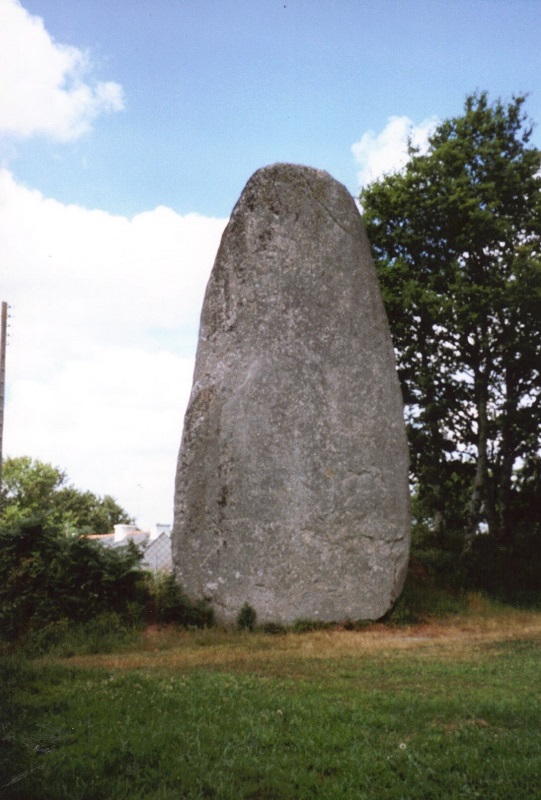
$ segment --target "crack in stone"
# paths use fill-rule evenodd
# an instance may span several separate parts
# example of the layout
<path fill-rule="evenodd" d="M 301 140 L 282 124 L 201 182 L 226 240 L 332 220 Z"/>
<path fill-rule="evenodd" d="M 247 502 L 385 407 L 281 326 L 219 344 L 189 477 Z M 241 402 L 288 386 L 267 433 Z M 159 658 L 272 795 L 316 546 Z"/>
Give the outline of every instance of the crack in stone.
<path fill-rule="evenodd" d="M 302 174 L 302 178 L 308 187 L 312 196 L 318 205 L 324 209 L 335 224 L 349 236 L 352 238 L 355 238 L 353 233 L 349 230 L 345 228 L 341 222 L 337 219 L 326 205 L 318 198 L 316 193 L 309 180 Z"/>
<path fill-rule="evenodd" d="M 395 536 L 394 538 L 385 539 L 380 536 L 375 536 L 371 534 L 363 533 L 359 533 L 360 538 L 364 538 L 373 541 L 382 542 L 386 544 L 395 544 L 393 543 L 404 541 L 405 538 L 403 534 Z"/>

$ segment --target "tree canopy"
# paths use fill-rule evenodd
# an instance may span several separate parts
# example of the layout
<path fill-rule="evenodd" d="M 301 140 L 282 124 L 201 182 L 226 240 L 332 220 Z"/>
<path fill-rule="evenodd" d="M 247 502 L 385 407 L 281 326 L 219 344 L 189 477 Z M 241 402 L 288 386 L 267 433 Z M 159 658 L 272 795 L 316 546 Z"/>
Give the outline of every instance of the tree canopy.
<path fill-rule="evenodd" d="M 0 520 L 11 522 L 21 519 L 38 519 L 63 529 L 67 533 L 105 533 L 111 531 L 116 523 L 132 523 L 133 519 L 128 514 L 110 495 L 100 497 L 89 491 L 82 491 L 69 484 L 66 473 L 57 467 L 26 456 L 5 459 L 3 467 L 2 503 L 0 507 Z"/>
<path fill-rule="evenodd" d="M 368 186 L 360 195 L 365 222 L 375 258 L 395 346 L 409 429 L 417 527 L 429 532 L 442 548 L 453 544 L 464 556 L 480 541 L 489 542 L 493 552 L 508 553 L 528 536 L 541 537 L 541 519 L 531 502 L 533 495 L 540 506 L 541 329 L 541 152 L 530 144 L 532 128 L 524 111 L 525 96 L 489 103 L 486 91 L 468 96 L 462 115 L 440 122 L 429 140 L 426 153 L 410 145 L 407 167 Z"/>

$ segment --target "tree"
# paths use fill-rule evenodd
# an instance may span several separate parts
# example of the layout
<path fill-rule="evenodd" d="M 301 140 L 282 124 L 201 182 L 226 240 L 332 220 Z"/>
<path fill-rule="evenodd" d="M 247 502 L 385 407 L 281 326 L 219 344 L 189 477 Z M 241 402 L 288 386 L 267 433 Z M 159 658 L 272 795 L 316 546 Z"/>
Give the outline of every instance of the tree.
<path fill-rule="evenodd" d="M 134 522 L 110 495 L 99 497 L 88 491 L 81 491 L 68 484 L 67 474 L 58 468 L 29 457 L 25 456 L 16 458 L 6 458 L 3 468 L 2 514 L 0 518 L 6 522 L 26 518 L 39 519 L 60 527 L 65 531 L 71 533 L 105 533 L 111 531 L 114 524 Z"/>
<path fill-rule="evenodd" d="M 486 532 L 494 548 L 509 549 L 518 535 L 517 517 L 525 512 L 520 499 L 522 472 L 528 475 L 539 465 L 541 406 L 541 151 L 529 145 L 532 129 L 523 110 L 525 97 L 515 97 L 506 106 L 499 100 L 490 105 L 485 91 L 467 97 L 463 115 L 441 122 L 430 138 L 426 154 L 410 145 L 407 167 L 367 187 L 360 195 L 366 227 L 371 241 L 395 345 L 409 431 L 416 512 L 419 519 L 443 545 L 456 531 L 462 553 L 466 555 L 480 532 Z M 539 504 L 541 487 L 535 489 Z"/>

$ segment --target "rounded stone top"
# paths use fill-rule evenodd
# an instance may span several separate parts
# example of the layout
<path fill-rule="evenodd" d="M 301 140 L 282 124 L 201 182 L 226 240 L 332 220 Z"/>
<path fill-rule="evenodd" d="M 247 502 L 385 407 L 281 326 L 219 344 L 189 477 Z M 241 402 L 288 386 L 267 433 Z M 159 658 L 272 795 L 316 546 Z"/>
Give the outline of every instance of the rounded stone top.
<path fill-rule="evenodd" d="M 262 167 L 255 171 L 249 180 L 253 180 L 260 177 L 263 178 L 277 176 L 284 179 L 293 179 L 302 174 L 310 175 L 334 182 L 337 182 L 327 171 L 306 165 L 287 162 L 275 162 L 275 163 Z"/>
<path fill-rule="evenodd" d="M 258 169 L 249 179 L 232 213 L 232 221 L 237 214 L 256 213 L 262 215 L 268 209 L 275 217 L 287 215 L 288 211 L 298 214 L 300 205 L 305 211 L 312 208 L 314 199 L 326 214 L 330 215 L 347 233 L 359 236 L 362 232 L 360 222 L 360 214 L 352 196 L 344 185 L 337 181 L 326 171 L 309 166 L 284 162 L 278 162 Z"/>

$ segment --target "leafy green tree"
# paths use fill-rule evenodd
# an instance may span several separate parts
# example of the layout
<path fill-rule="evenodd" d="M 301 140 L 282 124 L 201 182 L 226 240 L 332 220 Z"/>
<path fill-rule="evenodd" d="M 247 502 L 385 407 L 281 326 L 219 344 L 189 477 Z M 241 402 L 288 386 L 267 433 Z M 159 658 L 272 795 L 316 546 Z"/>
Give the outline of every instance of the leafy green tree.
<path fill-rule="evenodd" d="M 455 543 L 465 556 L 482 531 L 487 533 L 493 549 L 508 550 L 518 535 L 517 518 L 524 525 L 524 505 L 521 501 L 521 470 L 530 475 L 539 462 L 541 403 L 541 152 L 529 144 L 532 130 L 523 109 L 525 97 L 516 97 L 506 105 L 499 100 L 490 104 L 485 91 L 467 97 L 463 115 L 441 122 L 430 138 L 427 153 L 409 146 L 409 161 L 404 169 L 366 187 L 360 195 L 366 227 L 371 241 L 394 340 L 409 429 L 416 516 L 443 546 L 459 530 Z M 539 505 L 541 489 L 529 480 L 528 489 Z"/>
<path fill-rule="evenodd" d="M 15 458 L 6 458 L 3 467 L 3 484 L 1 512 L 0 518 L 6 522 L 24 519 L 39 519 L 60 527 L 67 533 L 105 533 L 111 531 L 114 524 L 134 522 L 110 495 L 99 497 L 88 491 L 81 491 L 68 484 L 67 474 L 58 468 L 26 456 Z"/>

